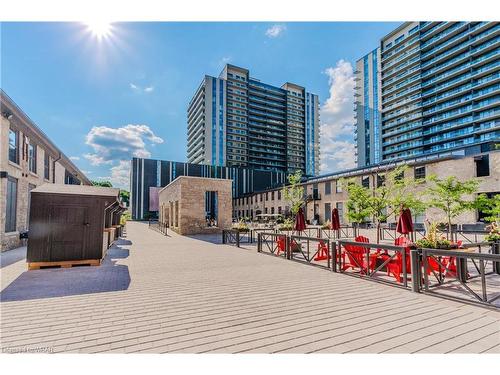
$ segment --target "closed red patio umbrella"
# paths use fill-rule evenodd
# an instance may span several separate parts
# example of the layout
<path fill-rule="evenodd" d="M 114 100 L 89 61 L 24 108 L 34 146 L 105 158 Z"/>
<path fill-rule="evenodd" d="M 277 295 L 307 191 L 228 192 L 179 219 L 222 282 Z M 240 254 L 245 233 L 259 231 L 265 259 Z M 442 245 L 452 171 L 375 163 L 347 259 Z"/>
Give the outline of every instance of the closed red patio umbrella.
<path fill-rule="evenodd" d="M 340 228 L 340 222 L 338 210 L 337 208 L 333 208 L 331 216 L 331 229 L 334 230 L 339 230 Z"/>
<path fill-rule="evenodd" d="M 306 227 L 304 215 L 302 208 L 299 208 L 299 210 L 295 218 L 295 223 L 294 230 L 300 232 L 306 229 Z"/>
<path fill-rule="evenodd" d="M 401 234 L 408 234 L 413 232 L 413 225 L 411 212 L 407 207 L 406 209 L 402 209 L 399 217 L 396 229 L 396 233 L 397 232 Z"/>

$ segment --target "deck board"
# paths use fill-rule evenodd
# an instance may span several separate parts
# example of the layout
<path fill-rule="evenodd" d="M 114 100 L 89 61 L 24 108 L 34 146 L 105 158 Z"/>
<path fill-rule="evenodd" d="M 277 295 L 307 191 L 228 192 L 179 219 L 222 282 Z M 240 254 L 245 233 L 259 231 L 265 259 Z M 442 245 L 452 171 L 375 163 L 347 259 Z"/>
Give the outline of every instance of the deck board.
<path fill-rule="evenodd" d="M 500 352 L 500 313 L 479 307 L 442 299 L 363 280 L 271 256 L 256 253 L 254 245 L 242 249 L 197 238 L 183 237 L 172 233 L 167 237 L 148 229 L 147 224 L 132 222 L 127 224 L 127 239 L 116 242 L 100 267 L 27 271 L 24 259 L 2 267 L 1 337 L 3 348 L 32 347 L 50 347 L 55 352 L 73 352 L 88 353 L 109 352 L 132 353 L 140 352 L 157 353 L 183 352 L 194 353 L 224 353 L 325 352 L 330 353 L 429 352 L 433 353 L 456 352 Z"/>

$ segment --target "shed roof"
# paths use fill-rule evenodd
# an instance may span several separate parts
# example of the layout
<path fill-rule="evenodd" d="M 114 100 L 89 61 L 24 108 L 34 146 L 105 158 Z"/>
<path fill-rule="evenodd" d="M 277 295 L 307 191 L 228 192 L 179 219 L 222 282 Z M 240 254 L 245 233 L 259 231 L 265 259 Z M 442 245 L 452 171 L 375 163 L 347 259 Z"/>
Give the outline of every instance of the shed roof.
<path fill-rule="evenodd" d="M 82 195 L 113 197 L 118 198 L 119 192 L 119 188 L 113 188 L 94 186 L 79 185 L 61 184 L 54 184 L 46 183 L 30 191 L 33 193 L 44 193 L 59 194 Z"/>

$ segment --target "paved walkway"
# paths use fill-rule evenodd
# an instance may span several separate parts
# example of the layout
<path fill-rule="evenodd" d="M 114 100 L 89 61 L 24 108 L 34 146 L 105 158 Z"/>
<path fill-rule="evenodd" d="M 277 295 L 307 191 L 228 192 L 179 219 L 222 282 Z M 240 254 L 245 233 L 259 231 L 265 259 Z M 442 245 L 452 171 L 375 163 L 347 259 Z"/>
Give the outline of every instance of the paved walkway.
<path fill-rule="evenodd" d="M 305 353 L 316 352 L 401 352 L 405 353 L 422 352 L 483 352 L 500 353 L 500 314 L 495 311 L 444 300 L 362 280 L 243 249 L 171 234 L 169 238 L 148 229 L 147 224 L 131 222 L 127 224 L 128 237 L 110 250 L 102 267 L 26 271 L 22 248 L 7 256 L 12 260 L 2 263 L 1 344 L 3 351 L 96 352 L 185 352 L 194 353 L 217 352 L 226 353 L 257 352 L 264 353 L 287 352 Z"/>

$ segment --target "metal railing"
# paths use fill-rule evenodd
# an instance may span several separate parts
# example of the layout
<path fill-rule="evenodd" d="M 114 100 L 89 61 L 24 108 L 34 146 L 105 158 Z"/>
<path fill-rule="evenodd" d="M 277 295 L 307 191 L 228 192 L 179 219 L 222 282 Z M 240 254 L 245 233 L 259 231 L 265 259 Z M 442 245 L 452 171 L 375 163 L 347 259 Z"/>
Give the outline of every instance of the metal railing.
<path fill-rule="evenodd" d="M 166 236 L 168 235 L 168 223 L 161 222 L 157 220 L 149 220 L 148 223 L 148 228 L 156 231 Z"/>
<path fill-rule="evenodd" d="M 320 228 L 315 227 L 313 228 L 306 228 L 302 231 L 290 230 L 286 230 L 276 229 L 276 232 L 282 234 L 290 236 L 296 235 L 299 236 L 315 238 L 318 238 L 319 234 L 318 235 L 319 231 Z"/>
<path fill-rule="evenodd" d="M 396 232 L 396 227 L 393 228 L 389 227 L 381 227 L 380 230 L 380 239 L 383 240 L 394 240 L 399 237 L 402 235 Z M 415 229 L 414 231 L 410 233 L 410 238 L 414 241 L 421 238 L 425 236 L 425 230 L 423 229 Z"/>
<path fill-rule="evenodd" d="M 331 268 L 331 262 L 333 258 L 331 250 L 331 244 L 328 239 L 316 238 L 304 236 L 293 235 L 290 236 L 288 241 L 289 247 L 289 259 L 301 262 L 303 262 L 329 269 Z"/>
<path fill-rule="evenodd" d="M 355 238 L 358 234 L 358 229 L 355 227 L 348 226 L 344 226 L 337 230 L 325 229 L 319 228 L 318 232 L 318 236 L 321 238 L 326 238 L 331 240 L 343 238 Z"/>
<path fill-rule="evenodd" d="M 241 243 L 253 243 L 253 237 L 250 230 L 248 231 L 241 231 L 233 229 L 223 229 L 222 232 L 222 244 L 235 244 L 239 248 Z"/>
<path fill-rule="evenodd" d="M 338 272 L 387 284 L 395 285 L 401 287 L 408 288 L 408 280 L 412 278 L 410 262 L 411 262 L 409 249 L 401 246 L 341 240 L 337 240 L 338 247 L 337 251 L 339 255 L 336 258 Z"/>
<path fill-rule="evenodd" d="M 259 232 L 257 236 L 257 252 L 277 256 L 281 256 L 289 260 L 289 237 L 283 234 L 272 232 Z"/>
<path fill-rule="evenodd" d="M 493 302 L 500 298 L 500 288 L 498 275 L 500 275 L 500 243 L 481 243 L 468 245 L 464 248 L 478 247 L 479 252 L 469 252 L 462 250 L 420 249 L 423 280 L 422 292 L 435 295 L 444 298 L 468 302 L 474 302 L 494 308 Z M 492 293 L 488 294 L 488 280 L 493 280 L 490 290 L 496 288 Z M 431 283 L 432 275 L 437 279 L 436 283 Z M 488 248 L 488 253 L 483 252 L 484 247 Z"/>
<path fill-rule="evenodd" d="M 252 228 L 254 229 L 250 229 L 250 234 L 252 241 L 252 242 L 256 242 L 258 233 L 263 232 L 276 232 L 275 229 L 271 228 Z"/>
<path fill-rule="evenodd" d="M 286 234 L 272 231 L 257 233 L 257 251 L 305 264 L 317 266 L 347 275 L 398 287 L 418 293 L 422 292 L 440 297 L 499 308 L 499 303 L 492 304 L 500 298 L 500 243 L 483 242 L 463 245 L 461 249 L 454 250 L 442 249 L 419 249 L 401 246 L 322 238 Z"/>

